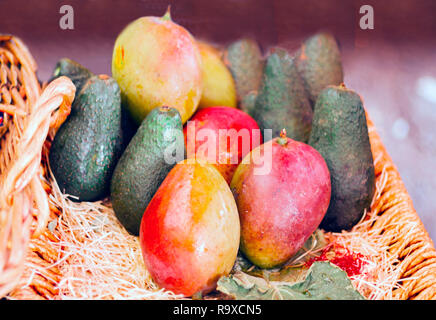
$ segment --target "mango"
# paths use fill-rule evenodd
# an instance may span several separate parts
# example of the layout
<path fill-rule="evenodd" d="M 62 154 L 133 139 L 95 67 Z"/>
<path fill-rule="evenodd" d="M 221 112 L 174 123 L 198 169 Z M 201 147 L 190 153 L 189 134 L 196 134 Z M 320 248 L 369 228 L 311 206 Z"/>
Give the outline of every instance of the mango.
<path fill-rule="evenodd" d="M 211 165 L 190 160 L 181 161 L 172 169 L 159 188 L 144 213 L 141 224 L 140 233 L 140 243 L 145 264 L 155 282 L 161 287 L 189 297 L 195 294 L 204 294 L 214 289 L 218 280 L 221 276 L 229 274 L 235 262 L 239 246 L 240 232 L 240 226 L 236 205 L 229 187 L 219 172 Z"/>
<path fill-rule="evenodd" d="M 254 149 L 244 158 L 234 174 L 231 184 L 231 188 L 237 204 L 240 217 L 241 229 L 241 241 L 240 248 L 243 254 L 253 263 L 262 268 L 273 268 L 284 264 L 299 250 L 321 222 L 328 208 L 331 192 L 330 174 L 326 163 L 320 154 L 309 145 L 287 138 L 282 131 L 282 135 Z"/>
<path fill-rule="evenodd" d="M 215 106 L 237 107 L 236 91 L 234 81 L 230 72 L 222 60 L 220 52 L 210 44 L 203 42 L 197 42 L 200 52 L 202 60 L 203 91 L 200 102 L 199 107 L 200 108 Z"/>
<path fill-rule="evenodd" d="M 165 105 L 175 108 L 179 111 L 183 123 L 187 121 L 198 107 L 202 93 L 201 56 L 197 45 L 191 34 L 186 29 L 171 21 L 169 12 L 163 17 L 142 17 L 129 24 L 120 34 L 115 42 L 112 61 L 112 73 L 114 78 L 120 86 L 124 106 L 126 105 L 132 116 L 139 125 L 149 112 L 156 107 Z"/>
<path fill-rule="evenodd" d="M 240 110 L 233 108 L 217 106 L 204 109 L 197 111 L 184 128 L 185 143 L 188 157 L 206 160 L 214 165 L 223 176 L 229 184 L 238 165 L 246 154 L 262 143 L 262 136 L 256 121 L 247 114 Z"/>

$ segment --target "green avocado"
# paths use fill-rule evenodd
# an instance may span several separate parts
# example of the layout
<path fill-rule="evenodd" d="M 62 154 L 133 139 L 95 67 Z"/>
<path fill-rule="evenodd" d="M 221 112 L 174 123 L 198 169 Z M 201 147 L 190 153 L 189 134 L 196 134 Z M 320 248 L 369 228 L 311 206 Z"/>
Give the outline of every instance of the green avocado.
<path fill-rule="evenodd" d="M 231 44 L 230 44 L 225 53 L 224 60 L 234 79 L 237 93 L 238 101 L 242 101 L 246 95 L 253 91 L 257 91 L 261 82 L 264 66 L 264 62 L 261 51 L 257 43 L 251 39 L 241 39 Z M 247 113 L 247 111 L 243 109 L 244 105 L 240 108 Z"/>
<path fill-rule="evenodd" d="M 177 109 L 166 107 L 160 107 L 152 110 L 143 121 L 118 162 L 111 180 L 111 197 L 113 208 L 118 219 L 130 233 L 138 235 L 143 213 L 163 180 L 174 165 L 184 159 L 184 141 L 182 121 Z"/>
<path fill-rule="evenodd" d="M 241 100 L 240 105 L 240 109 L 249 114 L 254 110 L 255 104 L 257 98 L 258 92 L 256 91 L 251 91 Z"/>
<path fill-rule="evenodd" d="M 70 59 L 66 58 L 61 58 L 57 63 L 52 76 L 51 81 L 61 76 L 66 76 L 70 78 L 76 87 L 76 94 L 78 94 L 86 82 L 90 77 L 95 75 L 85 67 L 74 61 Z M 121 107 L 122 116 L 123 144 L 123 151 L 135 133 L 138 127 L 136 123 L 131 117 L 126 105 L 125 107 L 122 102 L 122 109 Z"/>
<path fill-rule="evenodd" d="M 139 126 L 137 123 L 131 116 L 127 106 L 126 105 L 122 99 L 121 104 L 121 120 L 123 135 L 123 146 L 122 150 L 125 150 L 131 140 L 135 134 Z"/>
<path fill-rule="evenodd" d="M 61 76 L 66 76 L 71 79 L 71 80 L 76 87 L 76 94 L 78 94 L 86 82 L 90 77 L 94 76 L 94 74 L 86 68 L 78 63 L 70 59 L 66 58 L 61 58 L 57 63 L 55 67 L 51 81 Z"/>
<path fill-rule="evenodd" d="M 312 130 L 309 142 L 324 158 L 330 171 L 332 192 L 329 208 L 320 226 L 327 231 L 338 232 L 342 230 L 348 230 L 360 221 L 365 209 L 369 209 L 375 190 L 375 177 L 373 159 L 369 138 L 365 113 L 360 96 L 356 92 L 347 89 L 343 86 L 329 86 L 321 92 L 315 106 Z"/>
<path fill-rule="evenodd" d="M 70 116 L 60 128 L 54 139 L 51 149 L 49 158 L 52 171 L 62 192 L 77 197 L 81 201 L 92 201 L 100 199 L 107 195 L 111 176 L 116 163 L 121 153 L 122 144 L 121 115 L 121 105 L 120 90 L 115 80 L 105 75 L 90 77 L 74 100 Z"/>
<path fill-rule="evenodd" d="M 288 54 L 286 50 L 279 48 L 275 48 L 268 57 L 266 63 L 264 70 L 262 83 L 259 89 L 257 97 L 253 107 L 249 108 L 249 113 L 257 122 L 261 130 L 272 129 L 272 137 L 277 137 L 284 127 L 288 137 L 297 141 L 307 142 L 310 134 L 312 118 L 312 109 L 306 93 L 292 57 Z"/>
<path fill-rule="evenodd" d="M 297 68 L 303 80 L 305 88 L 308 93 L 312 106 L 314 106 L 319 95 L 322 90 L 329 85 L 339 85 L 344 82 L 340 50 L 334 37 L 329 33 L 322 32 L 307 39 L 302 45 L 296 56 L 296 62 Z"/>

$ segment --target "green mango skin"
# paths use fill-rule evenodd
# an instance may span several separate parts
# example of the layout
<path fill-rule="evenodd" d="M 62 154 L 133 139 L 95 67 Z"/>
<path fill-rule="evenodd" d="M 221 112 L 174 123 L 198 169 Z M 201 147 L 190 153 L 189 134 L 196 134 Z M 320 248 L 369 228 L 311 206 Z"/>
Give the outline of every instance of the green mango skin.
<path fill-rule="evenodd" d="M 71 113 L 66 122 L 61 126 L 54 139 L 51 149 L 49 158 L 52 171 L 62 192 L 78 197 L 78 201 L 95 201 L 103 198 L 108 194 L 111 175 L 121 152 L 123 138 L 121 126 L 121 103 L 120 90 L 115 80 L 105 75 L 91 77 L 85 84 L 74 100 Z"/>
<path fill-rule="evenodd" d="M 369 138 L 365 113 L 360 96 L 356 92 L 347 89 L 343 86 L 330 86 L 322 91 L 315 106 L 312 130 L 309 142 L 324 158 L 331 174 L 332 194 L 329 208 L 320 226 L 323 230 L 337 232 L 350 229 L 360 221 L 365 209 L 369 209 L 375 190 L 375 177 L 373 159 Z"/>
<path fill-rule="evenodd" d="M 76 93 L 79 93 L 82 88 L 86 82 L 90 77 L 94 76 L 94 74 L 86 68 L 78 63 L 70 59 L 66 58 L 61 58 L 57 63 L 54 70 L 53 75 L 50 81 L 51 81 L 61 76 L 66 76 L 71 79 L 71 80 L 76 87 Z"/>
<path fill-rule="evenodd" d="M 257 43 L 253 40 L 244 38 L 246 39 L 241 39 L 230 44 L 224 55 L 224 61 L 231 72 L 235 82 L 238 101 L 242 101 L 247 94 L 258 89 L 261 83 L 264 65 L 264 62 L 261 51 Z M 243 104 L 240 107 L 245 113 L 246 111 Z"/>
<path fill-rule="evenodd" d="M 272 52 L 267 59 L 266 64 L 264 69 L 263 80 L 255 102 L 254 107 L 249 108 L 249 113 L 257 122 L 261 130 L 272 129 L 272 137 L 279 136 L 282 129 L 285 128 L 287 136 L 292 139 L 303 142 L 307 142 L 309 138 L 313 113 L 304 88 L 293 59 L 284 49 L 276 48 Z"/>
<path fill-rule="evenodd" d="M 297 68 L 303 80 L 304 85 L 312 105 L 314 106 L 319 95 L 322 90 L 329 85 L 339 85 L 344 82 L 343 71 L 340 51 L 337 43 L 334 37 L 330 33 L 322 32 L 324 33 L 319 33 L 309 38 L 302 44 L 301 48 L 296 55 L 296 62 Z"/>
<path fill-rule="evenodd" d="M 182 121 L 177 109 L 166 107 L 159 107 L 152 110 L 143 121 L 118 162 L 111 180 L 111 197 L 113 208 L 118 219 L 131 234 L 138 235 L 142 216 L 144 212 L 159 186 L 175 163 L 168 163 L 165 158 L 165 151 L 170 150 L 179 150 L 183 161 L 184 155 L 184 141 Z"/>

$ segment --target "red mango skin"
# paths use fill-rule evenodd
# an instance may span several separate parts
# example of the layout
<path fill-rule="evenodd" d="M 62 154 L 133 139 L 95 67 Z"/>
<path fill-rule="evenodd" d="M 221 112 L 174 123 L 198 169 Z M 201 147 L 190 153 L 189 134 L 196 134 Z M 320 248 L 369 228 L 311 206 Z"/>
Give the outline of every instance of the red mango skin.
<path fill-rule="evenodd" d="M 250 261 L 262 268 L 270 268 L 282 265 L 292 257 L 303 245 L 320 224 L 327 210 L 330 201 L 331 191 L 330 173 L 323 158 L 315 149 L 308 145 L 285 137 L 286 145 L 277 144 L 278 138 L 274 139 L 254 150 L 244 159 L 235 172 L 231 184 L 231 188 L 235 197 L 240 217 L 241 227 L 241 250 Z M 267 175 L 257 175 L 253 173 L 256 165 L 261 166 L 265 164 L 261 161 L 270 162 L 271 170 Z"/>
<path fill-rule="evenodd" d="M 190 120 L 193 129 L 195 127 L 195 135 L 188 134 L 188 125 L 184 125 L 185 144 L 187 148 L 188 158 L 194 157 L 197 159 L 207 160 L 215 166 L 229 184 L 238 165 L 246 154 L 262 143 L 262 136 L 259 128 L 255 120 L 247 114 L 239 109 L 223 106 L 216 106 L 200 109 Z M 221 129 L 228 130 L 233 128 L 237 132 L 243 132 L 239 130 L 245 130 L 247 139 L 246 145 L 248 148 L 244 146 L 241 138 L 233 139 L 223 136 L 220 139 L 219 130 Z M 215 156 L 211 155 L 208 147 L 208 139 L 198 135 L 201 129 L 208 129 L 213 131 L 216 135 L 215 143 L 210 146 L 216 146 Z"/>
<path fill-rule="evenodd" d="M 228 185 L 222 176 L 212 165 L 185 160 L 174 167 L 163 182 L 146 209 L 141 222 L 140 231 L 140 242 L 145 264 L 155 282 L 161 287 L 172 291 L 177 294 L 182 294 L 188 297 L 200 292 L 204 294 L 214 289 L 217 281 L 221 276 L 229 274 L 235 262 L 238 250 L 240 238 L 240 227 L 237 209 L 233 196 Z"/>

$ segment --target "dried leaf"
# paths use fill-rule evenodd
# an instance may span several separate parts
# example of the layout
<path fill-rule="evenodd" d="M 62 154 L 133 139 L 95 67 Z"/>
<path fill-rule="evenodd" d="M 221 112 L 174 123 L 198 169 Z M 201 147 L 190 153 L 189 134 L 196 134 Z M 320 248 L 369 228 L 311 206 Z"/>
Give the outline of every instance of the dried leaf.
<path fill-rule="evenodd" d="M 327 244 L 324 234 L 325 233 L 318 228 L 305 243 L 301 249 L 293 256 L 287 264 L 288 265 L 301 264 L 306 262 L 315 256 L 319 256 L 320 252 Z"/>
<path fill-rule="evenodd" d="M 286 266 L 276 272 L 271 272 L 266 279 L 266 280 L 270 281 L 285 282 L 289 282 L 293 283 L 301 281 L 303 281 L 307 275 L 308 267 L 304 266 Z"/>
<path fill-rule="evenodd" d="M 304 279 L 308 269 L 305 265 L 305 263 L 314 257 L 319 256 L 320 252 L 327 244 L 327 242 L 322 231 L 318 229 L 311 236 L 302 247 L 290 260 L 286 265 L 280 268 L 269 269 L 269 270 L 259 268 L 254 265 L 241 254 L 238 255 L 234 268 L 233 269 L 235 273 L 240 271 L 256 277 L 261 277 L 269 281 L 282 281 L 293 282 L 300 281 Z"/>
<path fill-rule="evenodd" d="M 269 282 L 262 278 L 256 277 L 240 272 L 228 277 L 222 277 L 218 282 L 217 290 L 229 295 L 236 299 L 247 300 L 257 299 L 262 300 L 360 300 L 364 299 L 362 295 L 355 289 L 344 271 L 328 262 L 315 262 L 309 270 L 304 281 L 295 283 L 277 282 L 273 281 Z"/>

